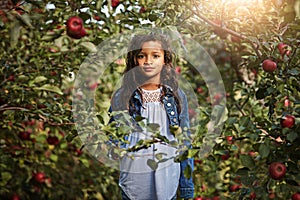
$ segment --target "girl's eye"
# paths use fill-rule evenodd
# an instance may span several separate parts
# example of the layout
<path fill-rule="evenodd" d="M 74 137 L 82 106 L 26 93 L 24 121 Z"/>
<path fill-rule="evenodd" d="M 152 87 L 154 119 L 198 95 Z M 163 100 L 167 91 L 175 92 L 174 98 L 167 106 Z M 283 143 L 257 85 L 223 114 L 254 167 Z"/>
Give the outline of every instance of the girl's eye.
<path fill-rule="evenodd" d="M 154 55 L 154 58 L 159 58 L 161 56 L 158 55 Z"/>
<path fill-rule="evenodd" d="M 144 55 L 138 55 L 137 58 L 140 59 L 144 58 Z"/>

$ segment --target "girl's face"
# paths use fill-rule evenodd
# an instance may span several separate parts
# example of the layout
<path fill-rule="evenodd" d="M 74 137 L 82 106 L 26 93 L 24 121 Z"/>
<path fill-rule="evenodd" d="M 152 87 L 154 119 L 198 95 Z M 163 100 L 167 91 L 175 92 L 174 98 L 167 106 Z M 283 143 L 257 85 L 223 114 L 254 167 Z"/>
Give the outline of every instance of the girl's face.
<path fill-rule="evenodd" d="M 136 60 L 140 69 L 142 73 L 147 79 L 147 83 L 151 83 L 158 84 L 160 83 L 160 75 L 163 68 L 164 62 L 165 64 L 164 57 L 164 51 L 160 42 L 158 41 L 148 41 L 143 43 L 142 48 L 142 49 L 138 55 L 137 54 Z"/>

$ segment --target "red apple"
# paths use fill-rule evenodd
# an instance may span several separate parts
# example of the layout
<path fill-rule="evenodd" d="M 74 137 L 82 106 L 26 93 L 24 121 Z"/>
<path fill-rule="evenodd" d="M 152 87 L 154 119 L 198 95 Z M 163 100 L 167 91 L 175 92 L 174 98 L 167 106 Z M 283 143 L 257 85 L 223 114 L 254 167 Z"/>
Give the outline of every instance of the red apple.
<path fill-rule="evenodd" d="M 227 153 L 221 156 L 222 161 L 223 160 L 228 160 L 230 157 L 230 153 Z"/>
<path fill-rule="evenodd" d="M 203 161 L 201 160 L 195 159 L 194 162 L 196 164 L 202 164 Z"/>
<path fill-rule="evenodd" d="M 237 176 L 232 180 L 236 183 L 241 183 L 241 177 L 239 176 Z"/>
<path fill-rule="evenodd" d="M 10 75 L 7 79 L 8 81 L 12 81 L 12 83 L 15 79 L 14 75 Z"/>
<path fill-rule="evenodd" d="M 248 154 L 249 155 L 252 157 L 255 157 L 256 156 L 256 152 L 252 151 L 249 151 Z"/>
<path fill-rule="evenodd" d="M 285 128 L 290 128 L 294 126 L 295 122 L 295 117 L 292 115 L 286 115 L 282 117 L 280 122 L 282 127 Z"/>
<path fill-rule="evenodd" d="M 73 16 L 68 19 L 66 24 L 68 33 L 73 34 L 80 34 L 80 33 L 83 28 L 83 21 L 80 17 L 76 16 Z"/>
<path fill-rule="evenodd" d="M 182 67 L 178 66 L 175 68 L 175 72 L 178 74 L 180 74 L 181 70 L 181 68 Z"/>
<path fill-rule="evenodd" d="M 286 173 L 286 167 L 284 163 L 278 162 L 275 162 L 271 163 L 269 167 L 269 171 L 270 177 L 276 180 L 280 179 L 284 177 Z"/>
<path fill-rule="evenodd" d="M 43 172 L 38 172 L 33 175 L 34 176 L 34 180 L 35 180 L 40 183 L 44 183 L 45 181 L 46 176 L 45 175 Z"/>
<path fill-rule="evenodd" d="M 196 115 L 197 114 L 194 109 L 188 109 L 189 116 L 190 118 L 194 118 Z"/>
<path fill-rule="evenodd" d="M 17 194 L 13 194 L 10 199 L 13 200 L 20 200 L 21 199 L 19 195 Z"/>
<path fill-rule="evenodd" d="M 227 139 L 228 144 L 233 144 L 233 141 L 234 137 L 232 136 L 226 136 L 226 141 Z"/>
<path fill-rule="evenodd" d="M 40 109 L 46 108 L 48 107 L 44 104 L 39 104 L 36 106 Z"/>
<path fill-rule="evenodd" d="M 79 39 L 87 35 L 87 33 L 85 29 L 83 28 L 80 33 L 72 36 L 71 37 L 75 39 Z"/>
<path fill-rule="evenodd" d="M 54 48 L 50 47 L 49 50 L 51 53 L 57 53 L 58 52 L 58 48 Z"/>
<path fill-rule="evenodd" d="M 220 197 L 219 196 L 215 196 L 211 199 L 214 200 L 220 200 Z"/>
<path fill-rule="evenodd" d="M 223 95 L 220 93 L 216 93 L 213 98 L 214 101 L 213 101 L 212 105 L 216 105 L 220 103 L 223 98 Z"/>
<path fill-rule="evenodd" d="M 51 71 L 50 74 L 52 76 L 56 76 L 57 74 L 57 72 L 55 71 Z"/>
<path fill-rule="evenodd" d="M 282 56 L 285 55 L 290 55 L 291 51 L 290 53 L 290 50 L 288 50 L 289 45 L 288 47 L 288 45 L 281 42 L 282 43 L 279 43 L 277 47 L 279 51 Z"/>
<path fill-rule="evenodd" d="M 147 11 L 146 10 L 144 6 L 142 6 L 139 11 L 139 13 L 143 13 Z"/>
<path fill-rule="evenodd" d="M 276 197 L 275 193 L 271 192 L 273 193 L 269 193 L 269 199 L 275 199 Z"/>
<path fill-rule="evenodd" d="M 25 121 L 25 126 L 34 126 L 36 124 L 36 120 L 33 119 L 29 121 Z"/>
<path fill-rule="evenodd" d="M 300 200 L 300 193 L 294 193 L 292 196 L 292 200 Z"/>
<path fill-rule="evenodd" d="M 287 96 L 286 99 L 284 101 L 284 107 L 289 107 L 290 105 L 290 101 Z"/>
<path fill-rule="evenodd" d="M 222 94 L 218 93 L 217 92 L 214 96 L 214 100 L 218 101 L 222 98 Z"/>
<path fill-rule="evenodd" d="M 266 72 L 273 72 L 277 69 L 277 65 L 276 62 L 273 61 L 269 59 L 267 59 L 263 61 L 262 66 L 263 70 Z"/>
<path fill-rule="evenodd" d="M 98 85 L 98 83 L 94 83 L 90 85 L 89 87 L 90 91 L 91 89 L 92 91 L 97 89 Z"/>
<path fill-rule="evenodd" d="M 206 200 L 204 198 L 199 196 L 199 197 L 194 198 L 194 200 Z"/>
<path fill-rule="evenodd" d="M 204 91 L 202 87 L 198 87 L 197 90 L 198 94 L 199 93 L 205 92 Z"/>
<path fill-rule="evenodd" d="M 241 185 L 231 185 L 229 189 L 230 189 L 230 191 L 234 192 L 240 189 L 241 189 Z"/>
<path fill-rule="evenodd" d="M 83 151 L 80 149 L 76 149 L 75 151 L 77 155 L 78 156 L 82 155 Z"/>
<path fill-rule="evenodd" d="M 253 192 L 252 192 L 249 197 L 250 200 L 255 200 L 256 198 L 256 194 Z"/>
<path fill-rule="evenodd" d="M 100 21 L 101 20 L 100 16 L 96 15 L 94 15 L 93 18 L 98 21 Z"/>
<path fill-rule="evenodd" d="M 19 137 L 23 140 L 30 140 L 30 138 L 31 132 L 27 131 L 23 131 L 19 133 Z"/>
<path fill-rule="evenodd" d="M 76 16 L 71 16 L 67 21 L 66 26 L 67 30 L 67 34 L 71 37 L 75 39 L 80 39 L 80 38 L 85 36 L 86 34 L 86 32 L 83 26 L 83 21 L 80 17 Z"/>
<path fill-rule="evenodd" d="M 112 7 L 115 8 L 120 4 L 120 1 L 118 0 L 112 0 Z"/>
<path fill-rule="evenodd" d="M 59 144 L 59 140 L 58 137 L 54 136 L 48 136 L 47 140 L 48 144 L 53 145 L 58 145 Z"/>

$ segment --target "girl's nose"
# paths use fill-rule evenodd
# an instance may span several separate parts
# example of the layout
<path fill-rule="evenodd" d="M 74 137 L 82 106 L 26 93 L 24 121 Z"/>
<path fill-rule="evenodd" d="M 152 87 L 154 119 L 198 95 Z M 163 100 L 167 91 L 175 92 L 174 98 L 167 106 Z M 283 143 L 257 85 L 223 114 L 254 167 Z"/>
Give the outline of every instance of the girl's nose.
<path fill-rule="evenodd" d="M 145 63 L 146 64 L 152 64 L 152 60 L 150 56 L 146 56 Z"/>

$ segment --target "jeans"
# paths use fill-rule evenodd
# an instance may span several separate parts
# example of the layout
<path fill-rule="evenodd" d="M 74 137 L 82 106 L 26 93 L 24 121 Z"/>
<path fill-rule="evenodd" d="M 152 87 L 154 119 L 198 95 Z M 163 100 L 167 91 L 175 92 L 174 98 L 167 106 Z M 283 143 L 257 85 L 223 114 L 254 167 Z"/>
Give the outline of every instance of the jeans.
<path fill-rule="evenodd" d="M 122 200 L 130 200 L 128 196 L 121 190 Z M 171 199 L 169 200 L 176 200 L 177 198 L 176 193 L 175 196 Z"/>

